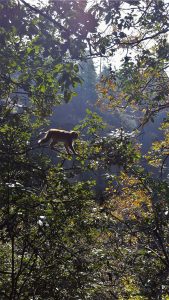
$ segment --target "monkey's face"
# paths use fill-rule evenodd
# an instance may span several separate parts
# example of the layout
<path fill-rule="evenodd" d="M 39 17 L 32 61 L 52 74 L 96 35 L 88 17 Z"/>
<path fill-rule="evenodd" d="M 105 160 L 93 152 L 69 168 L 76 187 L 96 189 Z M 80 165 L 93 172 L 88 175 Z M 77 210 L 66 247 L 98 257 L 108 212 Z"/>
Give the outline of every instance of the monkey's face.
<path fill-rule="evenodd" d="M 73 131 L 71 132 L 73 139 L 77 139 L 79 135 L 78 134 L 77 132 Z"/>

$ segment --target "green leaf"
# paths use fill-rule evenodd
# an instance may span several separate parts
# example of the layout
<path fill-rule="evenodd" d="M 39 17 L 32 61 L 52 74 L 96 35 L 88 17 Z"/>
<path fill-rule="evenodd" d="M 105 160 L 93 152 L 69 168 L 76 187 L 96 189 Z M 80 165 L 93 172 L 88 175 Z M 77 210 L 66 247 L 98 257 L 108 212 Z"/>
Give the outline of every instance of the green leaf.
<path fill-rule="evenodd" d="M 43 93 L 46 91 L 46 87 L 43 85 L 40 87 L 40 91 Z"/>
<path fill-rule="evenodd" d="M 73 68 L 75 72 L 79 72 L 79 67 L 76 63 Z"/>

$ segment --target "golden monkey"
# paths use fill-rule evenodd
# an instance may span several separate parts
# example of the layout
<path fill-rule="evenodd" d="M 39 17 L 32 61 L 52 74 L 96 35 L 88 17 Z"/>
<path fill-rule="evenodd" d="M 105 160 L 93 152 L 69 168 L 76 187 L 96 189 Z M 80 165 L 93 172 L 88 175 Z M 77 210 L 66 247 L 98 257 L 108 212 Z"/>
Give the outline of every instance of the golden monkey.
<path fill-rule="evenodd" d="M 50 145 L 51 149 L 54 149 L 54 146 L 59 142 L 63 142 L 66 150 L 68 154 L 71 154 L 69 150 L 70 150 L 75 154 L 77 154 L 74 149 L 73 144 L 73 140 L 74 140 L 78 138 L 78 133 L 74 131 L 68 131 L 57 129 L 49 129 L 46 133 L 44 137 L 38 141 L 38 144 L 45 143 L 49 141 L 50 139 Z"/>

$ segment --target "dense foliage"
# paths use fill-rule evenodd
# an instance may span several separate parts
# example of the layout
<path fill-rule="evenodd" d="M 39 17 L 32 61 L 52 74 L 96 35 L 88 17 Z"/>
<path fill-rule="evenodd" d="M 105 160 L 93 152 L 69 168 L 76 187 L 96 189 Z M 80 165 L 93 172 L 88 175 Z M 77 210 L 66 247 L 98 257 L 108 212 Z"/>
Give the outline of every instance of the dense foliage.
<path fill-rule="evenodd" d="M 0 5 L 0 42 L 0 160 L 1 164 L 0 187 L 0 299 L 5 300 L 100 299 L 113 299 L 158 300 L 169 299 L 169 251 L 168 247 L 169 211 L 168 161 L 169 153 L 169 122 L 167 111 L 169 104 L 168 58 L 169 4 L 164 0 L 131 0 L 113 1 L 101 0 L 91 4 L 84 0 L 58 1 L 51 0 L 46 3 L 31 4 L 25 0 L 1 0 Z M 80 136 L 75 145 L 78 156 L 67 155 L 62 147 L 57 147 L 56 151 L 49 150 L 47 146 L 38 146 L 37 141 L 42 130 L 50 125 L 48 116 L 52 114 L 54 106 L 69 102 L 72 97 L 81 93 L 83 108 L 78 101 L 73 107 L 77 113 L 77 123 L 74 129 L 79 131 Z M 103 112 L 96 114 L 101 107 L 118 115 L 123 114 L 137 119 L 137 126 L 132 128 L 132 132 L 127 131 L 126 125 L 118 129 L 115 123 L 112 127 L 109 117 L 108 127 L 100 115 L 105 116 Z M 150 148 L 143 153 L 139 138 L 149 122 L 155 123 L 160 114 L 160 139 L 155 136 Z M 94 90 L 96 76 L 92 62 L 84 64 L 89 58 L 105 57 L 111 66 L 103 73 Z M 71 121 L 72 113 L 64 107 L 65 122 L 75 124 L 75 118 Z M 84 80 L 84 88 L 82 93 L 79 86 Z M 94 103 L 98 94 L 97 109 Z"/>

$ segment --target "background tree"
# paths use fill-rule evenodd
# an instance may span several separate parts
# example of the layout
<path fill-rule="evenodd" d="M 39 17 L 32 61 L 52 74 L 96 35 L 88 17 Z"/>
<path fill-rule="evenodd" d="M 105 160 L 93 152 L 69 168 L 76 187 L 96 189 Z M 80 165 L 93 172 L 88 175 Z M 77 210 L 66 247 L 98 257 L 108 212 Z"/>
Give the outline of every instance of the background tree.
<path fill-rule="evenodd" d="M 164 109 L 168 108 L 168 79 L 167 75 L 168 59 L 168 44 L 167 40 L 168 24 L 168 3 L 163 1 L 101 1 L 86 7 L 87 1 L 50 1 L 45 5 L 39 6 L 31 5 L 24 0 L 16 1 L 1 1 L 0 8 L 1 12 L 0 31 L 1 38 L 0 61 L 0 93 L 1 101 L 0 156 L 1 164 L 0 187 L 1 194 L 0 211 L 0 295 L 3 300 L 39 299 L 168 299 L 169 266 L 168 239 L 168 200 L 169 192 L 167 175 L 165 171 L 168 157 L 168 117 L 162 118 L 161 128 L 164 133 L 160 140 L 154 141 L 151 148 L 143 156 L 138 138 L 141 129 Z M 108 73 L 102 76 L 97 88 L 101 101 L 106 100 L 110 108 L 138 114 L 139 121 L 137 130 L 128 133 L 122 128 L 106 133 L 104 121 L 98 114 L 87 109 L 87 116 L 74 127 L 80 132 L 80 137 L 75 146 L 78 153 L 76 157 L 69 156 L 60 148 L 56 148 L 57 163 L 50 151 L 45 151 L 45 147 L 36 147 L 40 129 L 48 126 L 49 122 L 47 116 L 52 113 L 53 105 L 61 103 L 64 99 L 67 103 L 75 93 L 79 93 L 77 86 L 87 74 L 86 68 L 91 76 L 90 81 L 85 81 L 83 99 L 88 97 L 88 89 L 93 87 L 95 80 L 95 73 L 91 62 L 81 69 L 78 60 L 109 55 L 111 67 Z M 97 174 L 101 168 L 104 172 L 105 184 L 99 194 L 95 192 L 96 183 L 93 174 Z M 121 67 L 116 71 L 111 60 L 122 48 Z M 99 26 L 104 19 L 108 28 L 102 33 Z M 150 167 L 155 166 L 158 171 L 154 172 Z M 94 100 L 96 93 L 92 97 L 88 100 Z M 83 109 L 88 107 L 85 102 Z M 90 101 L 90 108 L 94 108 Z"/>

